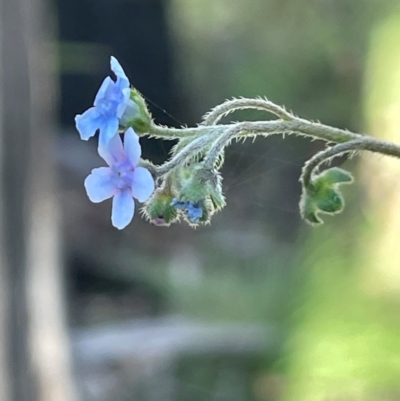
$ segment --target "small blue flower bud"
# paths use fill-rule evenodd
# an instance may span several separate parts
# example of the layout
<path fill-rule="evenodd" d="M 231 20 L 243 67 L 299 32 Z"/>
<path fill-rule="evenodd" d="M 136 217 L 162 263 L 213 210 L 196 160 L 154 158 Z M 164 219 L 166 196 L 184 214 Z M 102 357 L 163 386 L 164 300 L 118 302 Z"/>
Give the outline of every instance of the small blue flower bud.
<path fill-rule="evenodd" d="M 224 196 L 222 195 L 221 176 L 214 170 L 205 169 L 201 163 L 199 163 L 179 168 L 172 178 L 179 194 L 173 201 L 171 205 L 180 210 L 189 224 L 194 225 L 201 223 L 209 223 L 211 216 L 217 211 L 223 208 L 225 204 Z"/>
<path fill-rule="evenodd" d="M 175 207 L 177 209 L 181 210 L 185 212 L 187 217 L 191 223 L 198 223 L 200 219 L 203 215 L 203 210 L 200 206 L 200 204 L 195 204 L 189 201 L 179 201 L 175 198 L 171 201 L 171 206 Z"/>

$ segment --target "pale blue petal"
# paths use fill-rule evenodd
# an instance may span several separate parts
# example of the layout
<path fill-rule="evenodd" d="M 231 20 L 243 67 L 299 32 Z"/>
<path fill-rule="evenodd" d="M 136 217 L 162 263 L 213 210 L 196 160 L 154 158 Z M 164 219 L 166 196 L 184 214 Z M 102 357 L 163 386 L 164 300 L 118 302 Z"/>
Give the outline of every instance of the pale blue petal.
<path fill-rule="evenodd" d="M 122 90 L 122 99 L 118 104 L 116 113 L 118 118 L 121 119 L 124 113 L 126 113 L 128 108 L 131 109 L 136 105 L 130 98 L 130 88 L 126 88 Z M 138 106 L 136 106 L 138 110 Z M 128 113 L 131 114 L 131 112 Z"/>
<path fill-rule="evenodd" d="M 190 221 L 194 223 L 198 222 L 198 220 L 202 217 L 203 213 L 203 212 L 202 208 L 196 206 L 189 202 L 189 204 L 187 208 L 187 215 Z"/>
<path fill-rule="evenodd" d="M 122 126 L 126 126 L 128 122 L 129 122 L 135 118 L 139 117 L 140 113 L 140 110 L 138 105 L 132 100 L 128 98 L 126 104 L 120 105 L 118 106 L 117 115 L 120 119 L 120 125 Z M 122 114 L 121 112 L 122 109 Z"/>
<path fill-rule="evenodd" d="M 119 134 L 112 136 L 112 138 L 108 141 L 107 145 L 102 145 L 104 144 L 99 143 L 98 150 L 99 155 L 106 161 L 109 166 L 112 166 L 119 162 L 122 162 L 125 158 L 125 154 L 121 138 Z"/>
<path fill-rule="evenodd" d="M 180 210 L 186 210 L 189 204 L 189 202 L 179 201 L 178 199 L 174 198 L 173 197 L 172 203 L 171 201 L 170 205 Z"/>
<path fill-rule="evenodd" d="M 146 168 L 142 167 L 136 167 L 132 175 L 132 185 L 131 183 L 132 193 L 133 197 L 137 199 L 140 202 L 145 202 L 150 197 L 153 192 L 155 188 L 154 180 L 150 172 Z"/>
<path fill-rule="evenodd" d="M 97 106 L 99 105 L 101 101 L 103 101 L 106 96 L 106 95 L 110 89 L 110 86 L 115 86 L 115 84 L 113 80 L 109 77 L 106 77 L 103 82 L 98 91 L 95 98 L 94 105 Z"/>
<path fill-rule="evenodd" d="M 82 140 L 87 140 L 95 134 L 98 129 L 102 126 L 104 122 L 104 118 L 96 107 L 92 107 L 79 116 L 78 114 L 75 118 L 76 127 L 80 135 Z"/>
<path fill-rule="evenodd" d="M 119 229 L 123 229 L 130 223 L 132 219 L 134 214 L 135 206 L 134 201 L 131 194 L 129 190 L 124 190 L 119 192 L 114 196 L 112 206 L 112 214 L 111 218 L 113 226 Z"/>
<path fill-rule="evenodd" d="M 121 89 L 129 87 L 129 80 L 126 75 L 122 67 L 118 61 L 115 57 L 111 56 L 111 57 L 110 61 L 111 69 L 115 74 L 117 77 L 117 85 L 119 85 Z"/>
<path fill-rule="evenodd" d="M 113 182 L 112 176 L 111 169 L 107 167 L 101 167 L 92 170 L 91 174 L 86 178 L 84 183 L 87 194 L 90 200 L 95 203 L 101 202 L 111 197 L 115 194 L 117 190 Z"/>
<path fill-rule="evenodd" d="M 116 135 L 118 135 L 119 122 L 117 117 L 108 117 L 103 123 L 100 128 L 100 132 L 99 143 L 103 146 L 107 146 L 108 143 L 110 139 Z"/>
<path fill-rule="evenodd" d="M 141 148 L 139 142 L 139 138 L 138 136 L 132 128 L 129 128 L 125 133 L 124 137 L 124 141 L 125 153 L 127 158 L 133 166 L 136 166 L 139 162 L 141 154 Z"/>

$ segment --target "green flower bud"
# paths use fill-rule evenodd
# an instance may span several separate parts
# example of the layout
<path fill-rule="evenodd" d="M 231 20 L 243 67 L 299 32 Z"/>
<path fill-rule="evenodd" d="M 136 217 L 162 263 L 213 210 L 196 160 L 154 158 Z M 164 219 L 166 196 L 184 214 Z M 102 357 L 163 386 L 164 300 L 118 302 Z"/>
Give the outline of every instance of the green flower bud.
<path fill-rule="evenodd" d="M 201 163 L 183 167 L 178 170 L 174 178 L 179 194 L 175 202 L 175 207 L 186 212 L 185 218 L 190 224 L 195 223 L 209 223 L 211 216 L 217 211 L 221 209 L 225 206 L 225 199 L 222 193 L 222 188 L 221 183 L 222 179 L 219 173 L 214 170 L 206 170 Z M 202 216 L 198 217 L 198 209 L 202 209 Z"/>
<path fill-rule="evenodd" d="M 178 219 L 178 212 L 176 208 L 171 205 L 174 195 L 167 191 L 163 189 L 157 189 L 146 203 L 143 209 L 143 214 L 154 224 L 160 226 L 168 226 L 174 222 Z"/>
<path fill-rule="evenodd" d="M 308 186 L 302 189 L 303 191 L 300 203 L 300 211 L 303 219 L 310 224 L 315 225 L 322 224 L 323 222 L 317 214 L 322 213 L 333 215 L 341 212 L 344 208 L 345 203 L 341 192 L 339 188 L 339 184 L 350 184 L 353 180 L 351 173 L 336 167 L 324 171 L 321 173 L 312 177 Z"/>
<path fill-rule="evenodd" d="M 135 105 L 135 113 L 131 113 L 124 122 L 127 127 L 132 127 L 138 134 L 147 133 L 152 123 L 152 118 L 145 101 L 141 94 L 133 87 L 130 92 L 130 98 Z"/>

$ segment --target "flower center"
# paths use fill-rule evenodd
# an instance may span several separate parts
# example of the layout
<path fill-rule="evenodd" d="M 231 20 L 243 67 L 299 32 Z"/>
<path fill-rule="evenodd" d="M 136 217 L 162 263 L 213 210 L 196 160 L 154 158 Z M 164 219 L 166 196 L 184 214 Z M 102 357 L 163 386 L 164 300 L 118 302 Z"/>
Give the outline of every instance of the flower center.
<path fill-rule="evenodd" d="M 115 83 L 109 85 L 103 97 L 100 102 L 99 107 L 103 116 L 107 117 L 116 116 L 118 109 L 119 105 L 124 102 L 124 96 L 120 88 L 119 89 Z"/>
<path fill-rule="evenodd" d="M 124 161 L 117 164 L 112 167 L 116 187 L 120 189 L 131 187 L 132 183 L 132 175 L 134 171 L 134 168 L 127 159 Z"/>

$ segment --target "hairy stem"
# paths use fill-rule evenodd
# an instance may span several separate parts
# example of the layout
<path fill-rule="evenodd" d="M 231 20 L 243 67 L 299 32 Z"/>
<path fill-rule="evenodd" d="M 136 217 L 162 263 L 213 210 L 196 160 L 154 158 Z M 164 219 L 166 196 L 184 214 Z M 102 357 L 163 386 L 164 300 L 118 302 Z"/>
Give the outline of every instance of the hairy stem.
<path fill-rule="evenodd" d="M 172 128 L 153 125 L 150 128 L 148 134 L 155 137 L 167 139 L 175 139 L 205 136 L 212 136 L 217 138 L 227 130 L 240 124 L 245 124 L 249 128 L 241 135 L 255 135 L 270 134 L 271 132 L 280 133 L 292 133 L 309 136 L 315 139 L 319 139 L 330 142 L 342 143 L 365 136 L 353 133 L 352 132 L 305 120 L 296 118 L 296 119 L 289 121 L 280 120 L 268 121 L 247 122 L 223 125 L 218 125 L 206 126 L 202 125 L 194 128 Z"/>
<path fill-rule="evenodd" d="M 308 186 L 311 180 L 314 170 L 323 163 L 336 157 L 352 151 L 363 150 L 400 158 L 400 147 L 394 144 L 368 137 L 361 137 L 360 139 L 352 140 L 348 142 L 335 145 L 318 153 L 314 156 L 304 165 L 300 179 L 301 182 L 304 187 Z"/>
<path fill-rule="evenodd" d="M 149 128 L 148 135 L 155 137 L 169 140 L 182 139 L 187 139 L 191 137 L 199 137 L 208 134 L 212 134 L 215 136 L 219 135 L 230 126 L 228 125 L 200 126 L 194 127 L 170 128 L 171 127 L 160 126 L 153 123 Z"/>
<path fill-rule="evenodd" d="M 376 140 L 372 138 L 340 129 L 317 123 L 296 118 L 293 120 L 287 121 L 279 120 L 269 121 L 247 122 L 225 125 L 201 126 L 194 128 L 185 128 L 179 129 L 154 126 L 150 133 L 155 136 L 172 139 L 177 138 L 187 138 L 192 136 L 192 140 L 176 152 L 172 159 L 163 165 L 157 168 L 158 175 L 160 176 L 165 174 L 179 165 L 185 163 L 195 154 L 204 151 L 208 153 L 205 160 L 205 164 L 209 167 L 213 165 L 224 148 L 236 137 L 279 134 L 291 134 L 307 136 L 313 138 L 335 143 L 346 143 L 350 141 L 360 140 L 363 144 L 360 149 L 375 151 L 379 148 L 381 153 L 388 154 L 389 149 L 396 151 L 397 147 L 392 144 Z M 374 149 L 364 148 L 364 146 L 374 146 Z"/>
<path fill-rule="evenodd" d="M 246 126 L 248 129 L 248 125 L 245 123 L 239 123 L 229 129 L 218 139 L 214 143 L 211 149 L 207 155 L 204 160 L 204 169 L 211 169 L 214 165 L 223 149 L 230 143 L 233 138 L 243 131 L 246 131 Z"/>
<path fill-rule="evenodd" d="M 242 98 L 238 99 L 227 100 L 222 104 L 215 107 L 208 113 L 204 116 L 204 120 L 202 125 L 213 125 L 217 124 L 220 119 L 225 116 L 237 110 L 244 109 L 254 109 L 263 110 L 271 113 L 283 120 L 291 120 L 295 118 L 291 113 L 287 112 L 284 108 L 277 105 L 265 99 L 255 99 Z"/>
<path fill-rule="evenodd" d="M 309 122 L 305 120 L 298 119 L 290 121 L 282 121 L 282 120 L 262 122 L 244 122 L 233 125 L 215 141 L 205 160 L 205 166 L 210 167 L 215 161 L 222 150 L 237 136 L 252 136 L 256 135 L 289 134 L 302 135 L 331 142 L 341 143 L 361 138 L 368 138 L 358 134 L 324 125 L 319 123 Z"/>
<path fill-rule="evenodd" d="M 170 160 L 157 168 L 157 175 L 161 177 L 180 165 L 182 165 L 195 154 L 201 151 L 206 147 L 209 142 L 209 137 L 205 135 L 197 138 L 192 141 L 185 147 L 181 150 Z"/>

